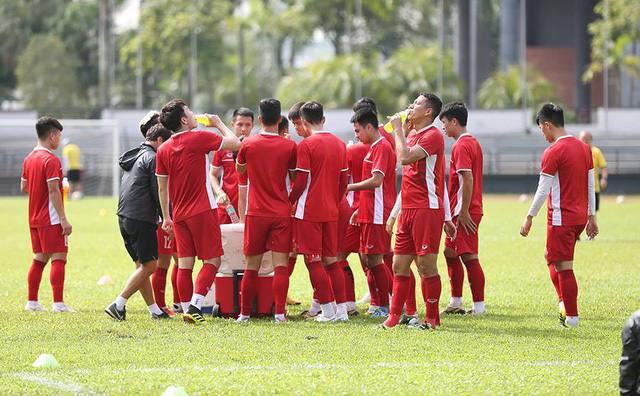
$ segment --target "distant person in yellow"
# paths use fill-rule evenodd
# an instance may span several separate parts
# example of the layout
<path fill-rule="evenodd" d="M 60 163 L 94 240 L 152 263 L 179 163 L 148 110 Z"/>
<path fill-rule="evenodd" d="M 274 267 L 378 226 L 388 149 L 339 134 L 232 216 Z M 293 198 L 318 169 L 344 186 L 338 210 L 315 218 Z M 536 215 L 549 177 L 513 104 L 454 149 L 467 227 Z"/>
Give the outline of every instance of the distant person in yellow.
<path fill-rule="evenodd" d="M 69 194 L 72 199 L 79 199 L 83 197 L 83 190 L 81 182 L 81 175 L 83 171 L 81 160 L 81 150 L 77 145 L 70 142 L 69 139 L 64 139 L 62 143 L 63 145 L 62 153 L 64 168 L 69 184 Z"/>
<path fill-rule="evenodd" d="M 587 131 L 582 131 L 580 134 L 580 140 L 590 146 L 592 154 L 594 167 L 595 184 L 596 206 L 596 211 L 599 210 L 600 195 L 600 191 L 606 189 L 608 176 L 607 164 L 605 158 L 600 149 L 592 145 L 593 137 L 591 133 Z"/>

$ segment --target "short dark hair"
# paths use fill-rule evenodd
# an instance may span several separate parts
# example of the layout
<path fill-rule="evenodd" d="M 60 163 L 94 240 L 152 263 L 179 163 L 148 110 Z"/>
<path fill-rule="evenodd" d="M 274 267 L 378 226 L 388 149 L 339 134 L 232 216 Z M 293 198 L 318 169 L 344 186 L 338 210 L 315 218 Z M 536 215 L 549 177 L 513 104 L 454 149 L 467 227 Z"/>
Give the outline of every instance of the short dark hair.
<path fill-rule="evenodd" d="M 167 141 L 172 135 L 172 132 L 161 124 L 155 124 L 148 130 L 146 136 L 146 140 L 151 141 L 157 141 L 159 137 L 162 137 L 163 141 Z"/>
<path fill-rule="evenodd" d="M 351 123 L 358 123 L 363 127 L 367 124 L 371 124 L 374 128 L 378 129 L 378 123 L 377 114 L 369 107 L 364 107 L 358 110 L 357 110 L 350 120 Z"/>
<path fill-rule="evenodd" d="M 278 130 L 280 133 L 289 128 L 289 123 L 286 117 L 283 116 L 279 124 L 278 125 Z"/>
<path fill-rule="evenodd" d="M 442 102 L 438 96 L 432 93 L 421 92 L 418 96 L 424 96 L 427 100 L 427 105 L 428 107 L 433 109 L 434 116 L 434 120 L 437 119 L 441 111 L 442 107 Z"/>
<path fill-rule="evenodd" d="M 444 106 L 443 110 L 440 114 L 440 120 L 445 119 L 449 121 L 455 118 L 461 126 L 467 126 L 468 113 L 467 109 L 464 103 L 460 102 L 451 102 Z"/>
<path fill-rule="evenodd" d="M 240 107 L 236 109 L 233 111 L 232 119 L 234 123 L 239 115 L 240 116 L 250 117 L 252 122 L 254 122 L 254 115 L 253 111 L 248 108 L 244 107 Z"/>
<path fill-rule="evenodd" d="M 352 107 L 352 111 L 356 112 L 361 109 L 367 107 L 372 108 L 373 112 L 377 114 L 377 109 L 376 104 L 374 100 L 368 97 L 361 97 Z"/>
<path fill-rule="evenodd" d="M 53 129 L 57 129 L 61 131 L 63 130 L 63 127 L 59 121 L 55 118 L 47 116 L 39 118 L 35 125 L 38 138 L 41 139 L 45 139 L 51 131 Z"/>
<path fill-rule="evenodd" d="M 152 110 L 143 118 L 139 126 L 141 134 L 146 138 L 147 133 L 151 127 L 159 123 L 160 113 L 154 110 Z"/>
<path fill-rule="evenodd" d="M 311 101 L 305 103 L 300 109 L 302 116 L 302 118 L 311 124 L 316 125 L 322 123 L 322 119 L 324 116 L 323 111 L 323 107 L 321 103 L 315 101 Z"/>
<path fill-rule="evenodd" d="M 538 110 L 536 118 L 536 124 L 539 125 L 547 121 L 557 127 L 564 127 L 564 116 L 563 109 L 559 106 L 552 103 L 545 104 Z"/>
<path fill-rule="evenodd" d="M 281 113 L 281 103 L 276 99 L 270 98 L 260 100 L 259 108 L 259 112 L 261 120 L 263 125 L 268 126 L 273 126 L 278 124 Z"/>
<path fill-rule="evenodd" d="M 185 116 L 184 108 L 186 105 L 185 101 L 181 99 L 174 99 L 163 106 L 161 110 L 160 119 L 161 124 L 165 127 L 174 132 L 179 131 L 182 125 L 181 118 Z"/>
<path fill-rule="evenodd" d="M 288 119 L 292 121 L 302 118 L 301 109 L 301 107 L 306 103 L 301 101 L 296 103 L 290 108 L 290 109 L 288 113 Z"/>

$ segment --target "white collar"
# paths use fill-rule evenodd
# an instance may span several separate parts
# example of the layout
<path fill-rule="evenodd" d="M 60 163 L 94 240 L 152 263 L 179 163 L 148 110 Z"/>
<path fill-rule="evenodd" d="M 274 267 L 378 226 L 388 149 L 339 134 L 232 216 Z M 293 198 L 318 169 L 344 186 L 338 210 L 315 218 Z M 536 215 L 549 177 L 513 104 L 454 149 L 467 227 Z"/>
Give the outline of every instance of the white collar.
<path fill-rule="evenodd" d="M 192 129 L 188 130 L 179 132 L 176 132 L 172 134 L 172 137 L 176 136 L 190 132 L 194 131 L 194 129 Z"/>
<path fill-rule="evenodd" d="M 466 132 L 462 134 L 457 138 L 459 139 L 466 136 L 473 136 L 468 132 Z"/>
<path fill-rule="evenodd" d="M 385 138 L 382 137 L 382 136 L 374 142 L 370 144 L 370 148 L 371 148 Z"/>
<path fill-rule="evenodd" d="M 259 134 L 271 136 L 280 136 L 278 135 L 280 134 L 276 133 L 269 132 L 262 130 L 259 132 Z"/>
<path fill-rule="evenodd" d="M 326 133 L 331 134 L 331 132 L 326 130 L 318 130 L 320 131 L 316 131 L 311 134 L 323 133 Z"/>
<path fill-rule="evenodd" d="M 48 148 L 36 146 L 33 150 L 35 151 L 38 150 L 44 150 L 50 152 L 48 153 L 52 153 L 51 150 L 47 149 Z"/>
<path fill-rule="evenodd" d="M 432 124 L 430 124 L 424 127 L 417 131 L 414 128 L 415 133 L 418 134 L 423 132 L 433 126 L 433 122 Z"/>
<path fill-rule="evenodd" d="M 562 139 L 572 137 L 574 136 L 570 135 L 566 134 L 568 135 L 564 135 L 557 138 L 554 142 L 554 143 Z"/>

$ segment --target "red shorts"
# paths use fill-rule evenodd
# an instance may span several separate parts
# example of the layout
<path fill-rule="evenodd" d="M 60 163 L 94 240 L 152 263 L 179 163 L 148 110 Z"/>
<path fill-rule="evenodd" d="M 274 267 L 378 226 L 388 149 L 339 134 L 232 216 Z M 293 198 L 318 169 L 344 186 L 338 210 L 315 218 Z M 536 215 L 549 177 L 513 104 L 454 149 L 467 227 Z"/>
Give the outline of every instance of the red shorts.
<path fill-rule="evenodd" d="M 368 223 L 363 223 L 361 226 L 360 249 L 364 254 L 384 254 L 389 253 L 391 244 L 391 235 L 386 230 L 385 225 L 380 225 Z"/>
<path fill-rule="evenodd" d="M 245 220 L 244 243 L 244 254 L 248 256 L 253 256 L 262 254 L 268 251 L 272 251 L 280 253 L 290 253 L 292 244 L 292 221 L 290 217 L 283 218 L 279 218 L 255 216 L 246 216 Z"/>
<path fill-rule="evenodd" d="M 547 226 L 547 239 L 546 243 L 547 261 L 552 262 L 573 261 L 575 245 L 578 238 L 587 225 L 583 224 L 584 225 Z"/>
<path fill-rule="evenodd" d="M 230 224 L 232 223 L 230 218 L 225 208 L 218 206 L 217 209 L 216 209 L 219 221 L 219 224 Z"/>
<path fill-rule="evenodd" d="M 305 220 L 295 219 L 295 224 L 299 254 L 312 255 L 316 255 L 324 257 L 337 257 L 337 221 L 325 222 L 314 222 Z"/>
<path fill-rule="evenodd" d="M 68 236 L 62 234 L 62 228 L 60 224 L 55 225 L 36 228 L 30 228 L 30 231 L 33 253 L 40 253 L 47 254 L 68 252 Z"/>
<path fill-rule="evenodd" d="M 209 210 L 174 223 L 174 233 L 176 240 L 176 246 L 179 257 L 197 257 L 202 260 L 206 260 L 217 257 L 221 257 L 223 253 L 221 238 L 221 233 L 216 210 Z"/>
<path fill-rule="evenodd" d="M 162 227 L 160 222 L 156 231 L 158 244 L 158 255 L 173 255 L 175 251 L 174 239 L 169 239 L 169 234 L 165 232 Z"/>
<path fill-rule="evenodd" d="M 358 252 L 360 244 L 360 226 L 352 226 L 349 222 L 352 215 L 355 210 L 350 207 L 345 198 L 341 203 L 339 209 L 338 229 L 337 240 L 337 252 Z"/>
<path fill-rule="evenodd" d="M 415 255 L 436 254 L 439 252 L 439 248 L 444 222 L 444 209 L 410 208 L 412 209 L 402 209 L 399 216 L 395 244 L 394 254 L 399 255 Z"/>
<path fill-rule="evenodd" d="M 457 233 L 456 238 L 453 242 L 449 237 L 445 235 L 445 246 L 454 249 L 457 255 L 468 254 L 478 254 L 478 233 L 473 233 L 467 234 L 463 227 L 457 227 Z M 479 233 L 479 228 L 483 215 L 471 214 L 471 217 L 478 227 L 478 231 Z M 453 223 L 458 226 L 457 217 L 457 216 L 453 218 Z"/>

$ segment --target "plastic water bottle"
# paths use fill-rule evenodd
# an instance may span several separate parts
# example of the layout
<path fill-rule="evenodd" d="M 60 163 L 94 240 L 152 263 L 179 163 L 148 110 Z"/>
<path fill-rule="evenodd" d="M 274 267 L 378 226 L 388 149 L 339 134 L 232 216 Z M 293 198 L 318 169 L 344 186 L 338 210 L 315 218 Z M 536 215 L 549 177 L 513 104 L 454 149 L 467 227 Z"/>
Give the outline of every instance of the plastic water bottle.
<path fill-rule="evenodd" d="M 226 206 L 226 211 L 230 218 L 231 222 L 235 224 L 240 222 L 240 220 L 234 207 L 232 207 L 234 206 L 230 204 Z"/>
<path fill-rule="evenodd" d="M 197 121 L 206 127 L 207 126 L 209 126 L 209 120 L 206 116 L 202 114 L 203 115 L 196 115 L 195 117 Z"/>
<path fill-rule="evenodd" d="M 403 122 L 407 119 L 409 112 L 409 110 L 407 109 L 405 110 L 400 112 L 401 118 Z M 393 132 L 393 128 L 390 122 L 388 122 L 388 123 L 384 125 L 384 130 L 389 133 L 391 133 Z"/>

